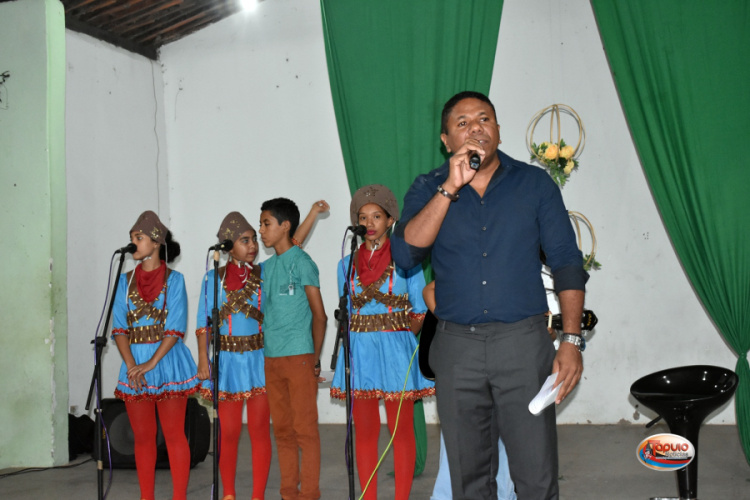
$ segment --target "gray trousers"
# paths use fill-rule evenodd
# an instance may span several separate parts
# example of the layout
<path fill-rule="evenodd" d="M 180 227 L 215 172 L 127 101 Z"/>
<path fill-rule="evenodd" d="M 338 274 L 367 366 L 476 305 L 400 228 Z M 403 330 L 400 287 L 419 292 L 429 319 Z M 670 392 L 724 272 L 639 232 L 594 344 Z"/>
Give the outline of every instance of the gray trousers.
<path fill-rule="evenodd" d="M 557 441 L 554 404 L 535 417 L 529 412 L 528 405 L 551 372 L 555 350 L 545 326 L 544 315 L 537 315 L 515 323 L 496 323 L 464 325 L 440 321 L 430 351 L 429 360 L 436 377 L 437 405 L 447 451 L 454 500 L 496 499 L 497 438 L 501 437 L 506 446 L 511 474 L 519 500 L 558 499 L 558 472 Z"/>

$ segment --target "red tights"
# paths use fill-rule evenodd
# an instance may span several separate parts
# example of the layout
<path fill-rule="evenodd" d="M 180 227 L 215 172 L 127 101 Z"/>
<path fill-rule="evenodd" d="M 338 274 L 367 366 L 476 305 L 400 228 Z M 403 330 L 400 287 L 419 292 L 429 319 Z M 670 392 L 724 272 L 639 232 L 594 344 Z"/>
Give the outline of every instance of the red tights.
<path fill-rule="evenodd" d="M 128 417 L 134 434 L 134 447 L 137 472 L 142 499 L 154 500 L 154 489 L 157 448 L 156 437 L 157 433 L 156 414 L 157 410 L 169 457 L 173 489 L 173 500 L 186 500 L 190 466 L 190 451 L 185 432 L 185 418 L 187 398 L 181 397 L 156 402 L 152 401 L 125 402 Z"/>
<path fill-rule="evenodd" d="M 379 400 L 375 399 L 355 399 L 353 403 L 353 417 L 355 428 L 356 457 L 357 467 L 361 488 L 364 489 L 377 464 L 378 458 L 378 442 L 380 429 Z M 404 400 L 401 409 L 398 428 L 394 439 L 393 446 L 395 473 L 395 500 L 408 500 L 411 490 L 415 466 L 416 450 L 413 421 L 414 401 Z M 399 405 L 399 401 L 384 401 L 389 431 L 393 435 Z M 377 496 L 377 474 L 375 474 L 364 496 L 365 500 L 375 500 Z"/>
<path fill-rule="evenodd" d="M 247 413 L 248 431 L 251 441 L 252 451 L 253 499 L 263 500 L 270 468 L 272 452 L 272 448 L 270 436 L 270 412 L 266 393 L 246 400 L 247 404 Z M 218 407 L 221 434 L 220 441 L 220 453 L 219 464 L 223 488 L 223 495 L 236 495 L 235 488 L 235 479 L 237 466 L 238 446 L 242 428 L 242 410 L 244 401 L 220 401 Z"/>

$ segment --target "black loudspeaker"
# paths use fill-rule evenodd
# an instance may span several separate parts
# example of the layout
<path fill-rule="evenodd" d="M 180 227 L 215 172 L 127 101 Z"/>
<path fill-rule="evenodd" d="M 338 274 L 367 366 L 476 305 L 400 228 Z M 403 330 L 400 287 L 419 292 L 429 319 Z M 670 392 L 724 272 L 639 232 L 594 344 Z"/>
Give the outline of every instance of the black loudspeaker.
<path fill-rule="evenodd" d="M 88 415 L 75 416 L 69 413 L 68 418 L 69 427 L 68 431 L 69 451 L 69 461 L 74 459 L 80 454 L 89 453 L 93 452 L 96 434 L 95 423 Z"/>
<path fill-rule="evenodd" d="M 125 403 L 121 400 L 113 398 L 102 399 L 102 419 L 109 437 L 109 450 L 108 452 L 105 430 L 102 436 L 102 458 L 105 468 L 109 468 L 110 458 L 113 468 L 135 468 L 134 441 L 133 433 L 125 407 Z M 195 398 L 188 398 L 185 421 L 185 431 L 191 455 L 191 468 L 204 460 L 207 456 L 210 444 L 210 422 L 207 409 L 199 404 Z M 157 417 L 157 468 L 169 468 L 169 463 L 166 444 Z"/>

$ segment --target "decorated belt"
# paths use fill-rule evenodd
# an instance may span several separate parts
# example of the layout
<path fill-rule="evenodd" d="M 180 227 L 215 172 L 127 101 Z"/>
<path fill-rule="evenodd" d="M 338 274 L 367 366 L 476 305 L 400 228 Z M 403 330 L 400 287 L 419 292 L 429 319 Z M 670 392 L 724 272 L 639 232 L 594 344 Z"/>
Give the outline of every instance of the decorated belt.
<path fill-rule="evenodd" d="M 410 330 L 411 326 L 407 310 L 388 313 L 368 315 L 353 314 L 351 318 L 351 331 L 358 332 L 391 331 L 397 331 Z"/>
<path fill-rule="evenodd" d="M 132 327 L 128 329 L 129 344 L 134 344 L 155 343 L 163 340 L 164 336 L 163 325 L 158 324 L 139 327 Z"/>
<path fill-rule="evenodd" d="M 263 348 L 264 344 L 263 339 L 263 332 L 248 336 L 236 336 L 220 335 L 220 351 L 239 352 L 254 351 Z"/>

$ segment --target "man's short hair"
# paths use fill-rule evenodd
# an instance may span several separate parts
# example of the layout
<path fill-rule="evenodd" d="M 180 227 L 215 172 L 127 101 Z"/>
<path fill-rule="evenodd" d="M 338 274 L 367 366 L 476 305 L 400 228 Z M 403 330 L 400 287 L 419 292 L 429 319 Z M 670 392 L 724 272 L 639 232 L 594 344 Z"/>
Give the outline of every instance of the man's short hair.
<path fill-rule="evenodd" d="M 275 198 L 264 202 L 261 207 L 261 211 L 269 211 L 273 217 L 277 219 L 278 223 L 281 224 L 285 221 L 290 221 L 290 228 L 289 237 L 292 238 L 299 224 L 300 213 L 297 206 L 292 200 L 285 198 Z"/>
<path fill-rule="evenodd" d="M 446 102 L 443 108 L 441 118 L 441 133 L 448 134 L 447 125 L 448 119 L 456 104 L 464 99 L 471 98 L 477 99 L 490 105 L 495 115 L 495 120 L 497 120 L 497 115 L 493 104 L 486 95 L 475 91 L 463 91 L 456 94 Z"/>

